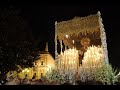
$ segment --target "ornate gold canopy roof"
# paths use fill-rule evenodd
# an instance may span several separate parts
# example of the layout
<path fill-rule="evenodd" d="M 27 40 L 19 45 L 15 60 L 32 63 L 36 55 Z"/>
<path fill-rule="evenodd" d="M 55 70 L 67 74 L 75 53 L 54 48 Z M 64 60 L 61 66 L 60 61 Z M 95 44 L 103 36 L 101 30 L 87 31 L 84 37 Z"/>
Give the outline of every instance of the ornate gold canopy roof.
<path fill-rule="evenodd" d="M 98 15 L 96 13 L 95 15 L 91 15 L 84 17 L 74 17 L 73 19 L 66 21 L 58 22 L 57 25 L 57 32 L 58 38 L 59 40 L 63 40 L 65 36 L 66 35 L 70 35 L 74 34 L 77 35 L 81 33 L 81 34 L 92 33 L 97 32 L 99 29 Z"/>

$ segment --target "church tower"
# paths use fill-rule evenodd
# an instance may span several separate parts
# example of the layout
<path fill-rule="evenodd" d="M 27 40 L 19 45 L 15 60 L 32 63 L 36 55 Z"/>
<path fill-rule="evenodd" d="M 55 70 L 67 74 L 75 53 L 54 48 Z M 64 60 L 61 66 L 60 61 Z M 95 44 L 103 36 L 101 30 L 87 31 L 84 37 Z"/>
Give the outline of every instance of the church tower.
<path fill-rule="evenodd" d="M 48 52 L 48 42 L 46 42 L 46 44 L 45 51 Z"/>

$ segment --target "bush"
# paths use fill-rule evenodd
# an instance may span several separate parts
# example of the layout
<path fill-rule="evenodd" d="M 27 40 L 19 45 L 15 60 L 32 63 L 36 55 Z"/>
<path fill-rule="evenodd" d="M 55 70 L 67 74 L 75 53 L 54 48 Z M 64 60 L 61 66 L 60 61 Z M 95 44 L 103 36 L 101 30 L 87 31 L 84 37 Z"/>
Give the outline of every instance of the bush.
<path fill-rule="evenodd" d="M 50 83 L 54 81 L 61 83 L 60 84 L 64 83 L 64 79 L 60 73 L 59 70 L 55 69 L 50 70 L 52 71 L 47 72 L 45 76 L 43 77 L 47 79 L 46 80 Z"/>
<path fill-rule="evenodd" d="M 96 81 L 102 82 L 104 84 L 110 85 L 115 83 L 116 81 L 117 83 L 117 78 L 115 78 L 116 73 L 117 72 L 113 70 L 111 65 L 110 64 L 106 64 L 104 63 L 101 67 L 91 68 L 86 69 L 82 67 L 80 69 L 80 74 L 79 72 L 80 78 L 80 80 L 83 82 L 87 82 L 91 80 Z"/>

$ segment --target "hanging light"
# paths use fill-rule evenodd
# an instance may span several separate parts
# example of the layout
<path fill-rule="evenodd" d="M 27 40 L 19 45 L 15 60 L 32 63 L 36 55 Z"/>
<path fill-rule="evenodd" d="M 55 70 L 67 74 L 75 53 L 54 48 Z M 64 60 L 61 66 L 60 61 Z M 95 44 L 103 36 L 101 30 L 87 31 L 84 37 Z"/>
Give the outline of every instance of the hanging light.
<path fill-rule="evenodd" d="M 74 40 L 72 40 L 72 41 L 74 45 Z"/>
<path fill-rule="evenodd" d="M 66 35 L 66 39 L 67 38 L 70 36 Z"/>

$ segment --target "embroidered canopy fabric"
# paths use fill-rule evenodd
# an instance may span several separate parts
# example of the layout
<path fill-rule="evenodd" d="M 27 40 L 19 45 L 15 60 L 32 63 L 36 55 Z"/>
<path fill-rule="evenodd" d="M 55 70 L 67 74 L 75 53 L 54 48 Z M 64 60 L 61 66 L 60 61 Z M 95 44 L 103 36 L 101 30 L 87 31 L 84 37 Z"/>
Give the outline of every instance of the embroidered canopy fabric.
<path fill-rule="evenodd" d="M 81 33 L 84 34 L 89 33 L 93 33 L 99 31 L 99 25 L 98 18 L 99 18 L 97 14 L 93 15 L 91 15 L 84 17 L 74 17 L 73 19 L 66 21 L 58 22 L 57 25 L 57 35 L 59 40 L 63 40 L 65 36 L 66 35 L 70 35 L 74 34 L 77 35 Z"/>
<path fill-rule="evenodd" d="M 107 50 L 106 35 L 103 23 L 102 22 L 101 14 L 99 10 L 97 13 L 98 14 L 91 15 L 84 17 L 74 17 L 73 19 L 66 21 L 59 22 L 55 22 L 55 57 L 57 57 L 57 40 L 60 41 L 61 50 L 62 52 L 63 45 L 62 47 L 63 42 L 65 46 L 71 47 L 75 46 L 77 46 L 75 47 L 80 46 L 81 39 L 86 37 L 90 39 L 90 44 L 93 45 L 98 45 L 102 46 L 104 51 L 105 56 L 105 60 L 107 64 L 108 62 L 108 54 Z M 79 46 L 78 44 L 79 42 Z M 79 47 L 78 48 L 79 50 Z"/>

